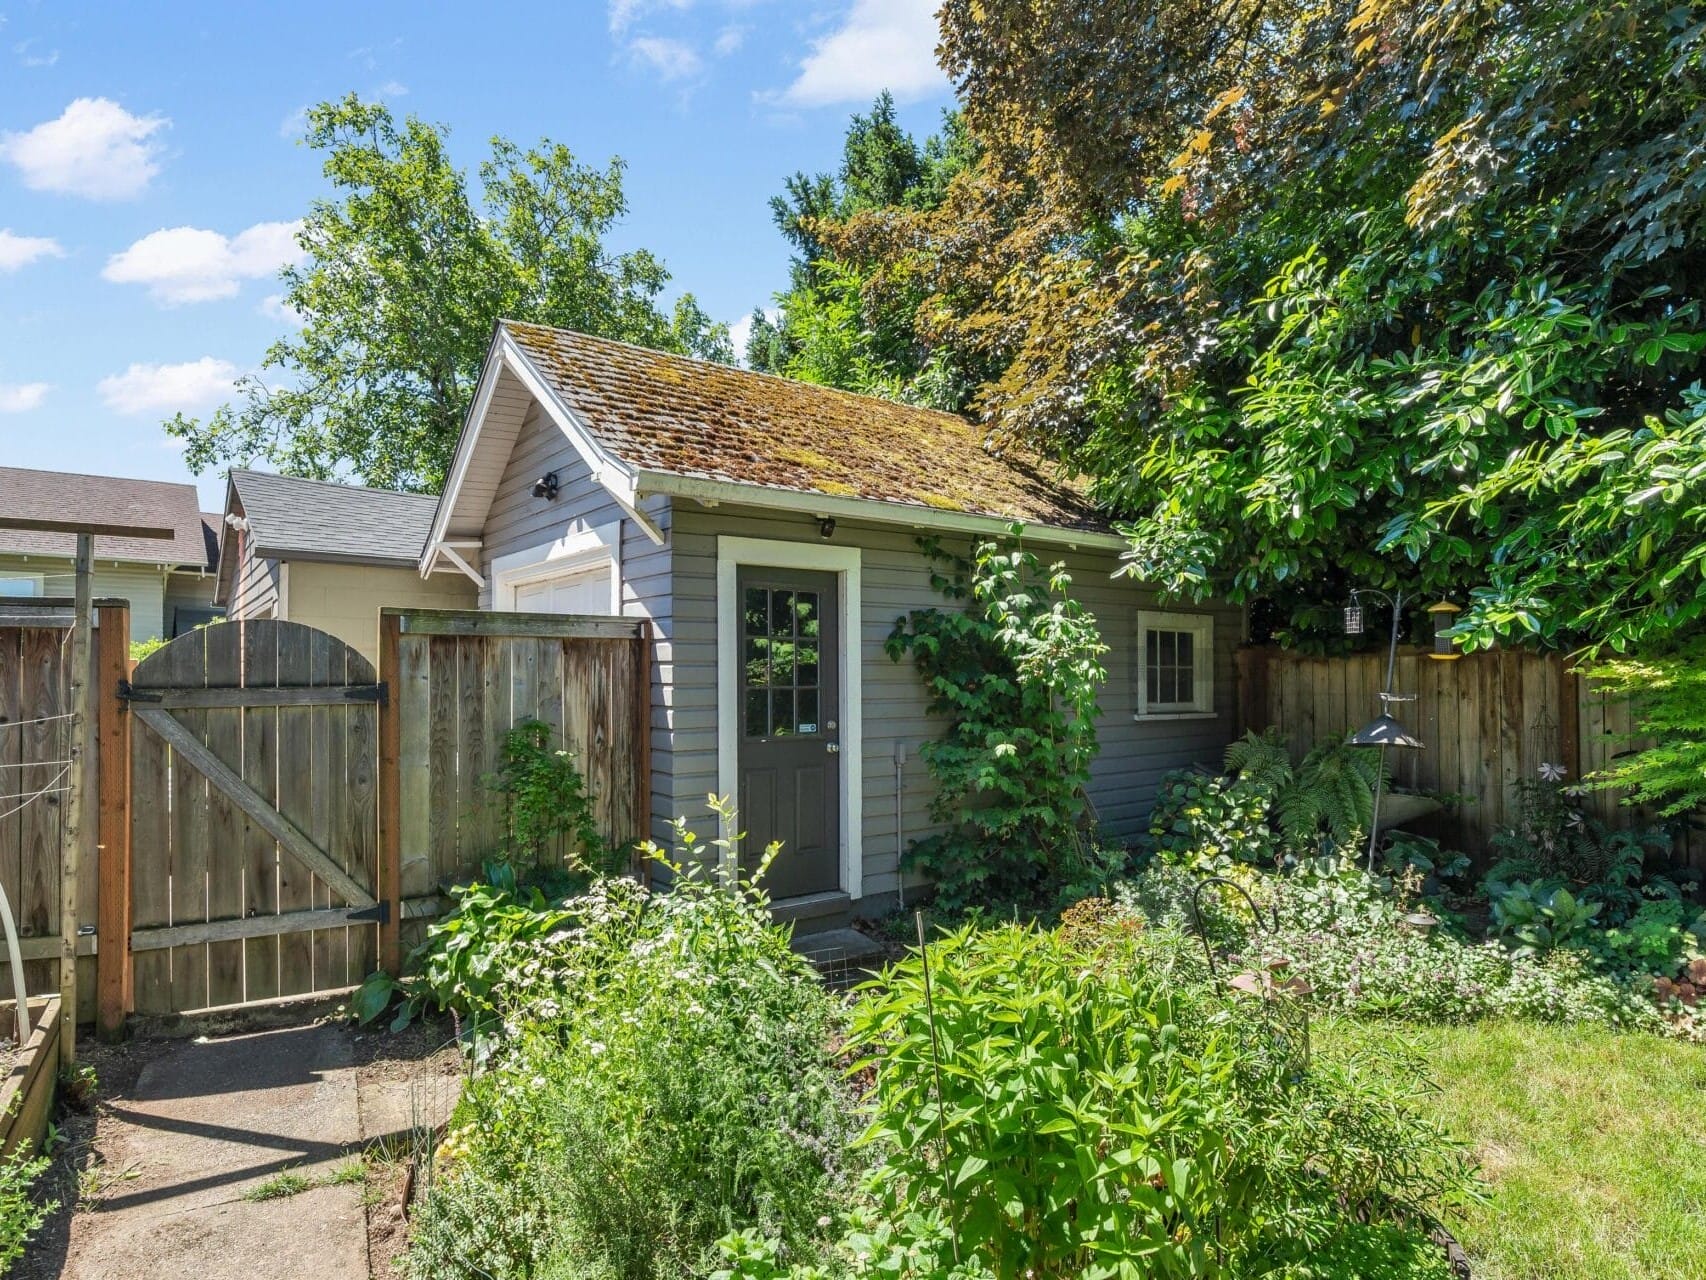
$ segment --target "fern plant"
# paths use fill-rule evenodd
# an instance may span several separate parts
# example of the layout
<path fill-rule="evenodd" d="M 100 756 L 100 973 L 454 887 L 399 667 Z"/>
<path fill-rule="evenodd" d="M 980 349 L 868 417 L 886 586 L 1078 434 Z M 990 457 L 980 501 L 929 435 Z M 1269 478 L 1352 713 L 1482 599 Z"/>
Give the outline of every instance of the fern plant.
<path fill-rule="evenodd" d="M 1372 818 L 1373 792 L 1381 768 L 1376 752 L 1331 739 L 1316 745 L 1294 768 L 1287 747 L 1273 728 L 1260 736 L 1252 732 L 1227 747 L 1225 766 L 1239 784 L 1253 789 L 1266 798 L 1273 823 L 1287 852 L 1300 856 L 1313 856 L 1330 848 L 1352 848 L 1366 835 Z"/>

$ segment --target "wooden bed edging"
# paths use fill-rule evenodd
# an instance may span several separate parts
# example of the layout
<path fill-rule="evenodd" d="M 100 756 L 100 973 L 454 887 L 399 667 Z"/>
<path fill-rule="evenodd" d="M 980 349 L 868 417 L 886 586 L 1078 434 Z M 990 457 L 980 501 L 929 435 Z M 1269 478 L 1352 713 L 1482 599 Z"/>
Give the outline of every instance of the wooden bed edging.
<path fill-rule="evenodd" d="M 26 1156 L 38 1149 L 46 1133 L 58 1076 L 61 1002 L 57 996 L 30 1000 L 32 1031 L 10 1073 L 0 1085 L 0 1156 L 19 1150 Z"/>

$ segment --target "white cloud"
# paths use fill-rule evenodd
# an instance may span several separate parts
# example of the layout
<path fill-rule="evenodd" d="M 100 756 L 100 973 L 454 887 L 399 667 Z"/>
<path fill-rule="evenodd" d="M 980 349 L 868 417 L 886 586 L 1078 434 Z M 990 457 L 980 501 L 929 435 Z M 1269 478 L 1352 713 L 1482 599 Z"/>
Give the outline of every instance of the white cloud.
<path fill-rule="evenodd" d="M 273 276 L 281 267 L 301 261 L 303 254 L 295 240 L 301 221 L 259 223 L 231 238 L 214 231 L 185 226 L 155 231 L 109 259 L 101 275 L 113 283 L 146 285 L 153 299 L 168 305 L 215 300 L 235 296 L 242 280 Z"/>
<path fill-rule="evenodd" d="M 614 34 L 620 35 L 626 32 L 635 21 L 649 12 L 666 8 L 680 12 L 692 8 L 693 0 L 609 0 L 608 7 L 609 30 Z"/>
<path fill-rule="evenodd" d="M 164 413 L 205 409 L 230 396 L 238 370 L 232 363 L 209 356 L 195 361 L 176 364 L 132 363 L 125 372 L 101 379 L 96 389 L 108 408 L 120 414 Z"/>
<path fill-rule="evenodd" d="M 286 302 L 282 294 L 275 293 L 264 297 L 258 309 L 261 314 L 270 319 L 296 327 L 302 326 L 306 318 Z"/>
<path fill-rule="evenodd" d="M 723 29 L 716 38 L 713 45 L 713 51 L 717 57 L 726 57 L 736 52 L 743 46 L 747 32 L 747 27 L 732 25 Z"/>
<path fill-rule="evenodd" d="M 855 0 L 841 27 L 815 42 L 793 83 L 778 94 L 768 95 L 771 100 L 800 108 L 850 103 L 865 103 L 886 88 L 899 100 L 916 100 L 947 89 L 947 82 L 934 57 L 939 33 L 935 17 L 936 0 Z"/>
<path fill-rule="evenodd" d="M 691 78 L 702 70 L 702 61 L 698 53 L 685 42 L 665 37 L 641 36 L 630 41 L 627 48 L 634 59 L 649 66 L 665 83 Z"/>
<path fill-rule="evenodd" d="M 160 142 L 153 136 L 171 122 L 162 116 L 134 116 L 118 104 L 105 98 L 80 98 L 73 101 L 59 117 L 21 133 L 0 132 L 0 157 L 18 168 L 25 185 L 31 189 L 76 195 L 98 200 L 129 199 L 140 195 L 159 170 Z"/>
<path fill-rule="evenodd" d="M 308 106 L 304 104 L 288 114 L 282 119 L 278 130 L 279 136 L 288 140 L 295 140 L 302 137 L 306 131 L 308 112 Z"/>
<path fill-rule="evenodd" d="M 390 79 L 375 88 L 371 96 L 380 99 L 393 99 L 405 96 L 409 93 L 408 86 L 395 79 Z"/>
<path fill-rule="evenodd" d="M 0 273 L 15 271 L 45 257 L 64 257 L 64 251 L 57 241 L 53 238 L 18 235 L 8 229 L 0 228 Z"/>
<path fill-rule="evenodd" d="M 42 49 L 37 39 L 29 38 L 14 45 L 14 51 L 21 65 L 27 68 L 53 67 L 59 60 L 60 52 L 57 48 L 50 50 Z"/>
<path fill-rule="evenodd" d="M 0 413 L 12 414 L 28 412 L 40 406 L 51 388 L 50 384 L 43 382 L 12 384 L 0 383 Z"/>

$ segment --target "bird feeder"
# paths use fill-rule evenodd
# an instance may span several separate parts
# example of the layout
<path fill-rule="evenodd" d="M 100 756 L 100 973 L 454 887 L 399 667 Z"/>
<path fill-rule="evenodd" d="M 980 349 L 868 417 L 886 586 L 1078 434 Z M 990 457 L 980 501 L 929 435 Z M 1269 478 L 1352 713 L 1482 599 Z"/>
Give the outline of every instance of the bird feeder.
<path fill-rule="evenodd" d="M 1434 660 L 1447 661 L 1459 659 L 1462 655 L 1449 633 L 1455 622 L 1455 616 L 1461 611 L 1459 606 L 1447 600 L 1442 600 L 1429 606 L 1427 610 L 1433 626 L 1433 647 L 1428 656 Z"/>

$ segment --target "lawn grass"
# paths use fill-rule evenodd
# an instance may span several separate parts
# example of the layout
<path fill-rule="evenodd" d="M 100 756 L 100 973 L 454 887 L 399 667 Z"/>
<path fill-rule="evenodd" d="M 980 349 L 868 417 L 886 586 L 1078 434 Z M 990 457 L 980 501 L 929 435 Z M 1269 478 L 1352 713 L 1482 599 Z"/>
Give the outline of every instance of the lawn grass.
<path fill-rule="evenodd" d="M 1475 1151 L 1491 1196 L 1450 1225 L 1471 1257 L 1475 1280 L 1699 1280 L 1706 1275 L 1706 1047 L 1605 1031 L 1506 1022 L 1458 1027 L 1393 1027 L 1338 1022 L 1319 1027 L 1323 1039 L 1403 1037 L 1424 1050 L 1441 1091 L 1423 1104 Z"/>

